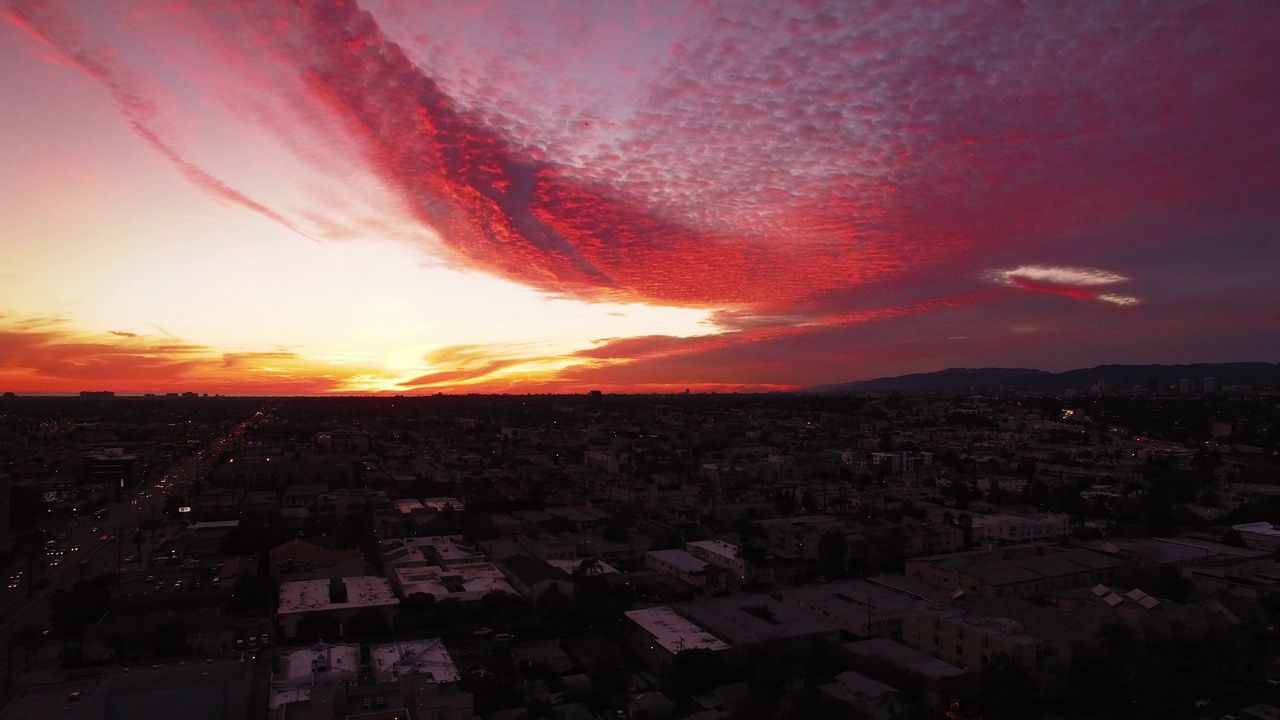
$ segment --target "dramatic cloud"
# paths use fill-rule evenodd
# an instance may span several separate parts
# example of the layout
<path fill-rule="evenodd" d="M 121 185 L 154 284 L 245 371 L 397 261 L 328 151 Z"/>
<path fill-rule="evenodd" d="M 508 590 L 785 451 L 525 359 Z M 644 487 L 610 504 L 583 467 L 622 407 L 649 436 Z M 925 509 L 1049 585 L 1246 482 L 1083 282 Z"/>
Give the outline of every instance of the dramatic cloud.
<path fill-rule="evenodd" d="M 708 318 L 703 334 L 662 330 L 567 348 L 507 341 L 464 345 L 421 328 L 403 330 L 416 353 L 393 372 L 371 366 L 333 381 L 335 389 L 403 390 L 610 387 L 786 387 L 945 364 L 1053 364 L 1087 346 L 1105 361 L 1200 360 L 1207 346 L 1271 360 L 1280 348 L 1244 320 L 1266 322 L 1280 250 L 1280 74 L 1274 57 L 1280 10 L 1268 4 L 1219 4 L 1193 0 L 1106 4 L 958 2 L 601 3 L 569 8 L 514 2 L 425 6 L 397 0 L 286 2 L 233 0 L 164 6 L 122 0 L 120 18 L 87 1 L 3 0 L 8 19 L 104 89 L 132 132 L 201 192 L 313 238 L 383 237 L 416 244 L 426 261 L 497 277 L 565 299 L 696 308 Z M 307 360 L 221 349 L 226 371 L 297 375 Z M 1211 330 L 1181 335 L 1182 358 L 1152 332 L 1164 323 Z M 144 355 L 115 363 L 182 362 Z"/>

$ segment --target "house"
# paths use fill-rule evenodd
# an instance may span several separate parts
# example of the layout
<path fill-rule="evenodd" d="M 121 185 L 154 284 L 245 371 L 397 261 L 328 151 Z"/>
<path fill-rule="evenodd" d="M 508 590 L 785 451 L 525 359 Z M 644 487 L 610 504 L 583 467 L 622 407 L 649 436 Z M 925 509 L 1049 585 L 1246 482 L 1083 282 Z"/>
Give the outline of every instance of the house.
<path fill-rule="evenodd" d="M 527 555 L 515 555 L 503 559 L 500 564 L 510 585 L 523 596 L 533 601 L 549 590 L 554 589 L 567 597 L 572 597 L 574 592 L 574 583 L 570 574 L 542 559 Z"/>

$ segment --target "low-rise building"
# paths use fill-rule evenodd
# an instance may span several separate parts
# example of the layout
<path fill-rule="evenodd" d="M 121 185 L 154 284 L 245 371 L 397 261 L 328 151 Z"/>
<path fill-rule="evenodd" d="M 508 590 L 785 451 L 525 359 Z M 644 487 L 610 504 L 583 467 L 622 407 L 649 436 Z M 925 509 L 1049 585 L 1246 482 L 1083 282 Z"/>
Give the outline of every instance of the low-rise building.
<path fill-rule="evenodd" d="M 1062 513 L 1038 513 L 1024 516 L 1004 514 L 976 515 L 972 517 L 974 539 L 980 541 L 991 541 L 1020 544 L 1043 541 L 1067 537 L 1070 532 L 1069 515 Z"/>
<path fill-rule="evenodd" d="M 440 639 L 428 639 L 375 645 L 369 646 L 369 662 L 375 682 L 384 683 L 398 680 L 404 676 L 419 674 L 428 676 L 437 683 L 453 683 L 461 679 L 453 659 Z"/>
<path fill-rule="evenodd" d="M 938 603 L 896 592 L 884 586 L 861 580 L 853 580 L 825 584 L 807 585 L 787 589 L 781 598 L 784 603 L 798 607 L 858 638 L 893 637 L 901 635 L 903 617 L 909 608 L 930 608 Z"/>
<path fill-rule="evenodd" d="M 674 611 L 670 606 L 660 606 L 643 609 L 627 611 L 623 614 L 629 622 L 630 635 L 638 640 L 637 647 L 647 659 L 659 665 L 670 663 L 678 653 L 688 650 L 726 651 L 730 649 L 729 644 Z"/>
<path fill-rule="evenodd" d="M 1127 568 L 1126 560 L 1083 548 L 1060 548 L 1036 544 L 966 552 L 906 560 L 906 575 L 938 587 L 961 593 L 990 598 L 1023 596 L 1046 591 L 1091 585 L 1110 581 Z"/>
<path fill-rule="evenodd" d="M 674 549 L 651 551 L 645 554 L 645 565 L 648 569 L 668 574 L 695 588 L 703 588 L 716 584 L 708 577 L 716 575 L 713 565 L 683 550 Z"/>
<path fill-rule="evenodd" d="M 784 604 L 767 595 L 743 595 L 731 597 L 699 600 L 675 605 L 673 610 L 737 649 L 746 651 L 809 650 L 814 642 L 838 640 L 839 630 L 836 625 L 815 617 L 797 607 Z"/>
<path fill-rule="evenodd" d="M 298 623 L 302 618 L 312 616 L 325 616 L 334 618 L 341 622 L 364 610 L 375 610 L 382 614 L 388 626 L 393 625 L 395 612 L 400 602 L 386 579 L 374 576 L 357 576 L 338 579 L 299 580 L 281 583 L 277 615 L 283 627 L 286 639 L 296 637 Z"/>
<path fill-rule="evenodd" d="M 449 599 L 465 602 L 474 602 L 493 592 L 503 592 L 514 596 L 520 594 L 507 581 L 501 569 L 488 562 L 480 562 L 442 566 L 436 565 L 395 568 L 391 573 L 396 588 L 404 598 L 416 593 L 423 593 L 433 596 L 437 601 Z"/>

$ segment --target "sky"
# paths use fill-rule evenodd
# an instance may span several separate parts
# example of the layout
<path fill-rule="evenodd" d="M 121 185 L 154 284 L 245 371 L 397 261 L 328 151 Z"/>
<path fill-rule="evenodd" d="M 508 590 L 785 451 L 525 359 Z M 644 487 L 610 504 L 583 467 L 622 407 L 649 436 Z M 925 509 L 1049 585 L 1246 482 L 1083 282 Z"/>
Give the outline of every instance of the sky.
<path fill-rule="evenodd" d="M 1055 371 L 1110 363 L 1280 361 L 1280 3 L 1169 0 L 1116 2 L 568 0 L 548 3 L 393 0 L 0 0 L 0 390 L 24 393 L 94 390 L 239 394 L 767 391 L 957 367 L 1030 367 Z"/>

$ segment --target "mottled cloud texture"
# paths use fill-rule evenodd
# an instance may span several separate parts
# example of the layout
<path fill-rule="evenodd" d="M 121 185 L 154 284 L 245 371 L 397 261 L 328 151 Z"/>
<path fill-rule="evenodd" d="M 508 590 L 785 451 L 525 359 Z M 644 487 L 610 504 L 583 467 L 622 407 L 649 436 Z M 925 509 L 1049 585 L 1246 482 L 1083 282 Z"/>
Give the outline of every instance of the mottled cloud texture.
<path fill-rule="evenodd" d="M 117 37 L 93 34 L 85 3 L 7 1 L 7 15 L 107 89 L 132 129 L 197 188 L 314 237 L 340 237 L 354 227 L 411 238 L 440 261 L 572 298 L 708 308 L 716 323 L 707 336 L 607 338 L 529 388 L 607 385 L 646 387 L 719 382 L 779 387 L 954 365 L 1278 359 L 1274 312 L 1266 309 L 1278 256 L 1280 164 L 1280 7 L 1270 3 L 911 2 L 623 3 L 532 9 L 526 4 L 229 0 L 179 4 L 129 23 L 130 32 L 166 36 L 203 58 L 201 86 L 219 88 L 210 101 L 267 137 L 333 186 L 358 186 L 388 210 L 374 217 L 338 203 L 280 206 L 247 194 L 204 168 L 193 136 L 166 135 L 158 116 L 203 112 L 180 102 L 161 111 L 132 78 L 149 70 L 110 50 Z M 409 390 L 482 380 L 526 359 L 495 349 L 404 384 Z"/>

